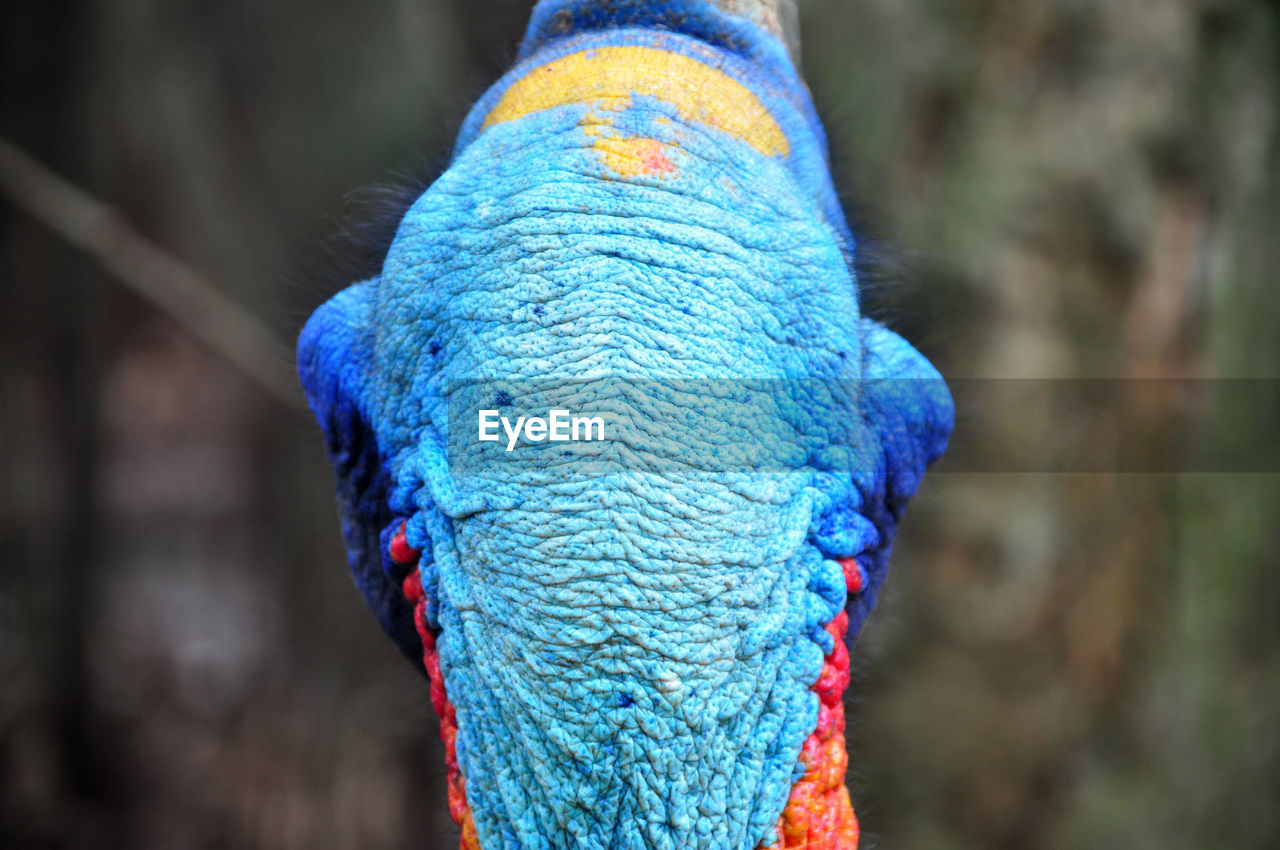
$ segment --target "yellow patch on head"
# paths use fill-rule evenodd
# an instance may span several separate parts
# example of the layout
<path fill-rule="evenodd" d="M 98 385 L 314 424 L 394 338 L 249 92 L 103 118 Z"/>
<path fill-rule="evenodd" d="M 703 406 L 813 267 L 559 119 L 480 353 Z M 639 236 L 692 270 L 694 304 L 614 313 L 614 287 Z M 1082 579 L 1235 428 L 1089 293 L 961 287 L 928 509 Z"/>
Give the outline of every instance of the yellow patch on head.
<path fill-rule="evenodd" d="M 719 70 L 694 59 L 669 51 L 644 46 L 618 46 L 588 50 L 568 55 L 531 70 L 509 88 L 485 120 L 484 127 L 521 118 L 529 114 L 567 104 L 590 103 L 615 112 L 630 108 L 633 96 L 650 96 L 674 105 L 683 120 L 710 125 L 744 141 L 766 156 L 788 155 L 789 143 L 777 122 L 752 91 Z"/>

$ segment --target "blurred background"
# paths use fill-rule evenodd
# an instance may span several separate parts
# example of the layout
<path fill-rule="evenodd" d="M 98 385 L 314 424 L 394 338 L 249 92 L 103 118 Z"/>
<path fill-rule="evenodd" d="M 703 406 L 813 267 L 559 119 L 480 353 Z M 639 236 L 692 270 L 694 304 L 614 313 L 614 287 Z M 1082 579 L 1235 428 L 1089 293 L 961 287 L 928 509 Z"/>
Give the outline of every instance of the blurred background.
<path fill-rule="evenodd" d="M 422 184 L 440 170 L 464 110 L 511 61 L 530 3 L 504 0 L 263 3 L 244 0 L 11 0 L 1 14 L 0 136 L 117 212 L 106 217 L 35 178 L 32 164 L 6 148 L 0 154 L 0 846 L 18 848 L 456 848 L 445 807 L 443 755 L 425 684 L 382 635 L 347 577 L 323 445 L 289 376 L 291 342 L 308 312 L 344 283 L 374 269 L 396 193 L 359 187 Z M 829 130 L 836 177 L 870 253 L 868 305 L 958 379 L 1276 378 L 1280 360 L 1280 146 L 1276 136 L 1280 3 L 1241 0 L 815 0 L 801 3 L 803 66 Z M 887 593 L 856 647 L 849 780 L 869 848 L 1280 848 L 1280 468 L 1275 463 L 1138 474 L 1106 468 L 985 469 L 960 457 L 929 476 L 902 529 Z M 956 441 L 1002 449 L 1069 429 L 1091 446 L 1141 445 L 1173 419 L 1239 457 L 1276 439 L 1266 405 L 1168 406 L 1157 393 L 1120 420 L 1106 403 L 1066 417 L 1044 408 L 968 412 Z M 227 332 L 224 303 L 197 294 L 205 284 L 265 324 L 266 334 Z M 129 247 L 135 234 L 162 248 L 192 274 Z M 61 233 L 30 212 L 62 215 Z"/>

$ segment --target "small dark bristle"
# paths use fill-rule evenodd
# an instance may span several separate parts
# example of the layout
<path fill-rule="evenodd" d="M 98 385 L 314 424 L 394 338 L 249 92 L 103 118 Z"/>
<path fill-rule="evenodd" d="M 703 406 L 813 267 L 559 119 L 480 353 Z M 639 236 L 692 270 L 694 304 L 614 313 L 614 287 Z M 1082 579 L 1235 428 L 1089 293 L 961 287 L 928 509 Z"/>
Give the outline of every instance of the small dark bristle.
<path fill-rule="evenodd" d="M 447 158 L 441 157 L 435 168 L 422 167 L 414 172 L 391 173 L 386 181 L 347 193 L 343 212 L 329 223 L 327 236 L 312 242 L 306 253 L 295 260 L 289 278 L 286 310 L 294 332 L 299 329 L 317 306 L 343 288 L 378 275 L 403 216 L 444 166 Z"/>
<path fill-rule="evenodd" d="M 858 281 L 860 313 L 902 335 L 928 355 L 938 355 L 952 347 L 949 329 L 953 326 L 967 287 L 955 274 L 949 272 L 922 246 L 907 248 L 884 236 L 882 227 L 875 223 L 888 220 L 889 208 L 858 187 L 858 169 L 847 153 L 850 146 L 839 143 L 849 121 L 842 121 L 837 109 L 826 109 L 820 101 L 817 108 L 823 117 L 830 144 L 831 170 L 840 202 L 856 241 L 854 269 Z"/>
<path fill-rule="evenodd" d="M 335 232 L 326 241 L 326 251 L 335 266 L 349 282 L 369 278 L 379 273 L 401 221 L 411 206 L 430 184 L 420 176 L 393 175 L 390 181 L 357 189 L 346 195 L 347 208 Z"/>

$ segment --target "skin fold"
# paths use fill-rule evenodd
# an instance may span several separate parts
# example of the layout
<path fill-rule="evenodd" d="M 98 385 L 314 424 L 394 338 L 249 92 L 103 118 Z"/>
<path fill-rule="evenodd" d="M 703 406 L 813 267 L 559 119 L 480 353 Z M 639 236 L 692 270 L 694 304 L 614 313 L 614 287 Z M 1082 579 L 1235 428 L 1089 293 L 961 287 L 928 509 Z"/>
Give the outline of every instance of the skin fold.
<path fill-rule="evenodd" d="M 449 759 L 450 809 L 463 828 L 464 848 L 655 848 L 854 847 L 858 831 L 845 789 L 842 694 L 849 677 L 846 646 L 875 602 L 901 512 L 951 433 L 952 402 L 937 372 L 906 342 L 859 314 L 854 242 L 832 190 L 821 126 L 765 4 L 616 2 L 539 2 L 515 67 L 476 104 L 463 126 L 450 167 L 405 214 L 379 276 L 346 289 L 315 312 L 299 338 L 299 373 L 333 459 L 349 560 L 358 585 L 386 631 L 429 675 Z M 475 409 L 489 406 L 512 412 L 591 408 L 617 425 L 614 438 L 595 444 L 532 442 L 514 447 L 475 443 Z"/>

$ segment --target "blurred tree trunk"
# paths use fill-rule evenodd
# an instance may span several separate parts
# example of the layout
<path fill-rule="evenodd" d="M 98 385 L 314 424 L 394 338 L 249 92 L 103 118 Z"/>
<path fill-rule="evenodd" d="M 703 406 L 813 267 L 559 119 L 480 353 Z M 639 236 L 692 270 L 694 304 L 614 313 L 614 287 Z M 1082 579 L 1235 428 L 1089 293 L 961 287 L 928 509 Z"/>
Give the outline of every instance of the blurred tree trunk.
<path fill-rule="evenodd" d="M 9 778 L 30 796 L 10 802 L 29 811 L 3 813 L 17 844 L 108 847 L 95 824 L 110 795 L 89 679 L 87 629 L 99 585 L 93 570 L 99 548 L 95 502 L 98 462 L 98 388 L 101 371 L 101 278 L 90 262 L 67 248 L 54 236 L 7 205 L 2 211 L 7 256 L 19 274 L 7 280 L 0 341 L 4 348 L 4 445 L 0 447 L 12 476 L 1 515 L 4 561 L 17 567 L 5 576 L 17 608 L 11 636 L 25 651 L 6 660 L 5 681 L 35 686 L 10 690 L 1 735 Z M 42 151 L 59 170 L 83 180 L 91 175 L 82 90 L 87 22 L 72 2 L 25 3 L 10 11 L 21 27 L 5 27 L 3 125 L 4 135 Z"/>

